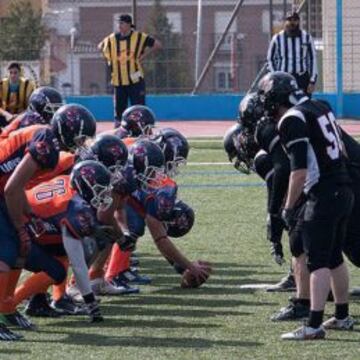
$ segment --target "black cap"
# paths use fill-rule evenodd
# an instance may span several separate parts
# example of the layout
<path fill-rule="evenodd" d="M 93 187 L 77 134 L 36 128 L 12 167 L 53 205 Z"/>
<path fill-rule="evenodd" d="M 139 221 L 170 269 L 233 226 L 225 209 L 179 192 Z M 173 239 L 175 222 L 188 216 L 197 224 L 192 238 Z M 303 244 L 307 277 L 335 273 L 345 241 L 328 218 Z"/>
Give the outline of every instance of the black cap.
<path fill-rule="evenodd" d="M 292 19 L 296 20 L 300 20 L 300 18 L 299 14 L 295 11 L 289 11 L 291 12 L 287 12 L 286 15 L 285 20 L 288 20 Z"/>
<path fill-rule="evenodd" d="M 132 25 L 132 19 L 131 15 L 127 14 L 124 14 L 120 15 L 118 19 L 119 21 L 120 22 L 124 22 Z"/>

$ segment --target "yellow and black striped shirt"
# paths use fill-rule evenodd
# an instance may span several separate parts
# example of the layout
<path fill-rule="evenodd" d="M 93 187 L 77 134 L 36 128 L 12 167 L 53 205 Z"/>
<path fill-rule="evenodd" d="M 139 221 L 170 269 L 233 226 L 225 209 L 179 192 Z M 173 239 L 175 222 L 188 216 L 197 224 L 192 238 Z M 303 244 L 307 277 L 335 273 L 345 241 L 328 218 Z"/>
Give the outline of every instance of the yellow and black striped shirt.
<path fill-rule="evenodd" d="M 19 114 L 27 108 L 28 104 L 28 100 L 31 94 L 34 90 L 35 86 L 34 82 L 30 80 L 20 76 L 19 85 L 16 91 L 11 91 L 10 83 L 8 78 L 5 78 L 0 81 L 0 107 L 5 110 L 12 114 Z"/>
<path fill-rule="evenodd" d="M 111 83 L 115 86 L 127 86 L 139 82 L 144 76 L 143 69 L 139 61 L 139 57 L 143 54 L 146 47 L 153 47 L 155 39 L 143 32 L 131 31 L 130 34 L 124 37 L 119 33 L 113 33 L 108 36 L 100 43 L 100 47 L 106 60 L 111 68 Z"/>

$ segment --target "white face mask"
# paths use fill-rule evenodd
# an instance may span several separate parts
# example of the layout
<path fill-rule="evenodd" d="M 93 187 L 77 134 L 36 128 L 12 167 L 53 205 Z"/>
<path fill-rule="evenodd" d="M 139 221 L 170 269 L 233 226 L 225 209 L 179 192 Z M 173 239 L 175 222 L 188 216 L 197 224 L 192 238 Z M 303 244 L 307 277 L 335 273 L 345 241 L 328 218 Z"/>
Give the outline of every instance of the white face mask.
<path fill-rule="evenodd" d="M 113 202 L 113 199 L 111 195 L 112 190 L 112 186 L 111 185 L 107 186 L 103 186 L 98 184 L 91 188 L 93 192 L 94 196 L 90 202 L 93 207 L 100 210 L 105 211 L 109 209 Z"/>

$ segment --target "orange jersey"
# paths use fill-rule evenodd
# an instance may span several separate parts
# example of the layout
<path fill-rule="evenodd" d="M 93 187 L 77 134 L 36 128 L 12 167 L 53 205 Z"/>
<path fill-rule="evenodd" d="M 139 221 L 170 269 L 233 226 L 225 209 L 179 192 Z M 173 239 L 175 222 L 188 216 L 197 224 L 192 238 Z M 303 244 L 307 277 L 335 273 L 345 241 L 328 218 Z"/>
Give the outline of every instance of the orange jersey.
<path fill-rule="evenodd" d="M 31 110 L 26 110 L 26 111 L 20 114 L 8 125 L 1 130 L 0 138 L 0 142 L 1 141 L 5 139 L 8 138 L 9 134 L 21 128 L 37 124 L 44 124 L 44 119 L 37 113 Z"/>
<path fill-rule="evenodd" d="M 44 125 L 33 125 L 10 133 L 9 136 L 0 143 L 0 192 L 3 192 L 5 186 L 8 179 L 22 160 L 25 154 L 29 153 L 34 161 L 37 163 L 40 169 L 34 175 L 32 179 L 36 178 L 41 170 L 47 169 L 54 169 L 58 163 L 59 155 L 59 145 L 50 128 Z"/>
<path fill-rule="evenodd" d="M 55 178 L 50 181 L 41 184 L 31 189 L 26 191 L 27 199 L 34 215 L 42 219 L 45 225 L 46 233 L 38 238 L 38 242 L 45 245 L 53 244 L 62 242 L 61 228 L 64 224 L 74 237 L 79 239 L 92 234 L 94 230 L 96 222 L 96 213 L 94 209 L 80 197 L 76 191 L 70 186 L 70 175 L 63 175 Z"/>
<path fill-rule="evenodd" d="M 52 170 L 45 170 L 39 171 L 37 177 L 31 180 L 27 185 L 27 190 L 37 185 L 50 180 L 58 176 L 63 175 L 68 175 L 70 174 L 75 163 L 75 155 L 68 152 L 61 151 L 59 156 L 59 160 L 57 166 Z"/>

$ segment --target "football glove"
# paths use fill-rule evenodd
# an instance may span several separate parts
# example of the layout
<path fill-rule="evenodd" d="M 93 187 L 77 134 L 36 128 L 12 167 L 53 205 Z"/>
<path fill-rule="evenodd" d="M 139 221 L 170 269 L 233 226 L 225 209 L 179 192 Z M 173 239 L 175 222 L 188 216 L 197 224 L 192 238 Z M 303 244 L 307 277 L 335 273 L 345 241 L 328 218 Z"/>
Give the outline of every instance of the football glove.
<path fill-rule="evenodd" d="M 136 247 L 136 244 L 138 237 L 135 233 L 125 231 L 119 243 L 118 243 L 121 250 L 124 251 L 134 251 Z"/>
<path fill-rule="evenodd" d="M 285 208 L 282 210 L 281 217 L 283 220 L 288 231 L 291 232 L 294 227 L 295 227 L 297 219 L 296 218 L 296 209 L 292 208 L 293 209 Z"/>
<path fill-rule="evenodd" d="M 114 226 L 106 225 L 101 225 L 96 227 L 95 233 L 95 237 L 99 250 L 103 250 L 106 246 L 107 244 L 116 242 L 122 234 L 113 227 Z"/>

